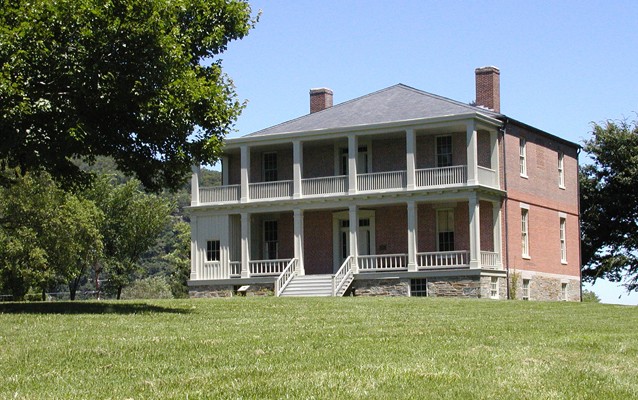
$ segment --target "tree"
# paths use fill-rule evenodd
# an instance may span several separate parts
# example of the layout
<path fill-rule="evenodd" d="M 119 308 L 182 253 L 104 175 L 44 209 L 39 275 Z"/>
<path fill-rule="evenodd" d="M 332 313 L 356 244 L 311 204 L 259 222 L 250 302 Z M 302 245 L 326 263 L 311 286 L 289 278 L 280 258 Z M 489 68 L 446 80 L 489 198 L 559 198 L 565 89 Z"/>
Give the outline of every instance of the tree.
<path fill-rule="evenodd" d="M 185 180 L 193 163 L 213 164 L 217 157 L 221 141 L 228 132 L 244 106 L 237 99 L 232 80 L 222 71 L 220 55 L 231 41 L 243 38 L 257 21 L 248 3 L 242 0 L 46 0 L 22 1 L 3 1 L 0 10 L 0 166 L 0 171 L 16 167 L 22 175 L 27 171 L 45 169 L 59 181 L 68 184 L 85 182 L 89 174 L 82 172 L 72 160 L 76 158 L 92 163 L 98 155 L 112 155 L 121 171 L 136 175 L 146 188 L 156 190 L 162 187 L 177 189 Z M 12 177 L 2 174 L 0 182 L 6 186 Z"/>
<path fill-rule="evenodd" d="M 638 290 L 638 211 L 638 124 L 625 121 L 616 122 L 608 121 L 602 125 L 594 124 L 592 138 L 584 142 L 584 149 L 591 158 L 591 163 L 582 166 L 580 171 L 582 256 L 583 267 L 582 274 L 584 280 L 593 282 L 600 277 L 615 282 L 623 282 L 628 291 Z"/>
<path fill-rule="evenodd" d="M 595 292 L 587 290 L 583 290 L 582 293 L 582 302 L 595 303 L 600 303 L 601 300 Z"/>
<path fill-rule="evenodd" d="M 169 220 L 172 204 L 159 196 L 145 193 L 141 190 L 139 181 L 132 180 L 120 185 L 112 184 L 107 176 L 103 176 L 94 182 L 91 189 L 86 192 L 87 197 L 93 201 L 104 214 L 104 221 L 100 228 L 104 243 L 103 260 L 95 264 L 97 280 L 103 266 L 108 277 L 108 284 L 116 293 L 119 300 L 123 288 L 130 283 L 133 279 L 137 264 L 142 254 L 153 245 Z"/>

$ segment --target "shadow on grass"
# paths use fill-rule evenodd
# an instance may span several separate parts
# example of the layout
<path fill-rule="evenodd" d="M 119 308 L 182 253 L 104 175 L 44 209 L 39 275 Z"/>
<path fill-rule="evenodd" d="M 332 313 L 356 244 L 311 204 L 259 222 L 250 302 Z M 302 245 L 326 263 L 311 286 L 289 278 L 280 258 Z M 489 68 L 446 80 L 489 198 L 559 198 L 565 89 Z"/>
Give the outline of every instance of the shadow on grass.
<path fill-rule="evenodd" d="M 188 309 L 164 307 L 142 303 L 89 302 L 70 301 L 68 302 L 32 302 L 0 303 L 0 314 L 61 314 L 134 314 L 157 313 L 189 313 Z"/>

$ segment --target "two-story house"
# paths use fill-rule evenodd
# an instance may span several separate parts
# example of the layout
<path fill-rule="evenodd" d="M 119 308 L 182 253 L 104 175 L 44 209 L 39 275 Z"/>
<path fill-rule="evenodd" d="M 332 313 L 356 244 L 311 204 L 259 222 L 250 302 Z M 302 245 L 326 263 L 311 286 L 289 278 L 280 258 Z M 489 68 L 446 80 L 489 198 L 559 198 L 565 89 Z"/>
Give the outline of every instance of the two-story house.
<path fill-rule="evenodd" d="M 517 298 L 545 300 L 580 300 L 580 269 L 577 161 L 579 146 L 530 126 L 500 113 L 500 72 L 495 66 L 476 69 L 476 107 L 399 84 L 334 106 L 331 89 L 310 90 L 310 114 L 226 142 L 222 163 L 222 187 L 198 187 L 198 168 L 193 171 L 191 214 L 192 240 L 190 293 L 193 297 L 233 295 L 243 285 L 251 292 L 281 295 L 368 295 L 447 296 L 502 299 L 514 291 Z"/>

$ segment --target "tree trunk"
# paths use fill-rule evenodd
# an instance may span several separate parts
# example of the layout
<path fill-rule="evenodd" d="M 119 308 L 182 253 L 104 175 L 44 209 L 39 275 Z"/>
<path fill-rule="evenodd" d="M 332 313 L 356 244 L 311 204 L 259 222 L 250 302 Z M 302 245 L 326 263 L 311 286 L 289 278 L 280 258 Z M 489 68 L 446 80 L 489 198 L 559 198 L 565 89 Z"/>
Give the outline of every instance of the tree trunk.
<path fill-rule="evenodd" d="M 41 296 L 41 300 L 44 301 L 46 301 L 46 293 L 44 288 L 42 288 Z"/>
<path fill-rule="evenodd" d="M 119 300 L 121 299 L 122 287 L 123 289 L 122 285 L 119 285 L 117 291 L 117 295 L 116 299 Z"/>
<path fill-rule="evenodd" d="M 70 300 L 73 301 L 74 301 L 76 296 L 77 286 L 70 286 Z"/>

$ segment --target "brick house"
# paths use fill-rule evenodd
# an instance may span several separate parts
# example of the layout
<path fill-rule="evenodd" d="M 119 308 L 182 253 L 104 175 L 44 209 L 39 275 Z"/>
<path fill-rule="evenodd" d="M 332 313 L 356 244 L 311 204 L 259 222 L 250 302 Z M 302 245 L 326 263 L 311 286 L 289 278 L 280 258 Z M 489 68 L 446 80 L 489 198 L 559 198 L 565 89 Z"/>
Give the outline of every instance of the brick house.
<path fill-rule="evenodd" d="M 493 66 L 476 69 L 476 107 L 399 84 L 334 106 L 331 89 L 310 90 L 310 114 L 226 142 L 222 162 L 222 187 L 198 187 L 198 168 L 193 169 L 191 215 L 192 240 L 190 294 L 194 297 L 234 295 L 244 285 L 251 294 L 300 295 L 371 295 L 446 296 L 506 299 L 509 291 L 527 300 L 580 300 L 580 267 L 577 162 L 579 146 L 500 114 L 500 71 Z"/>

